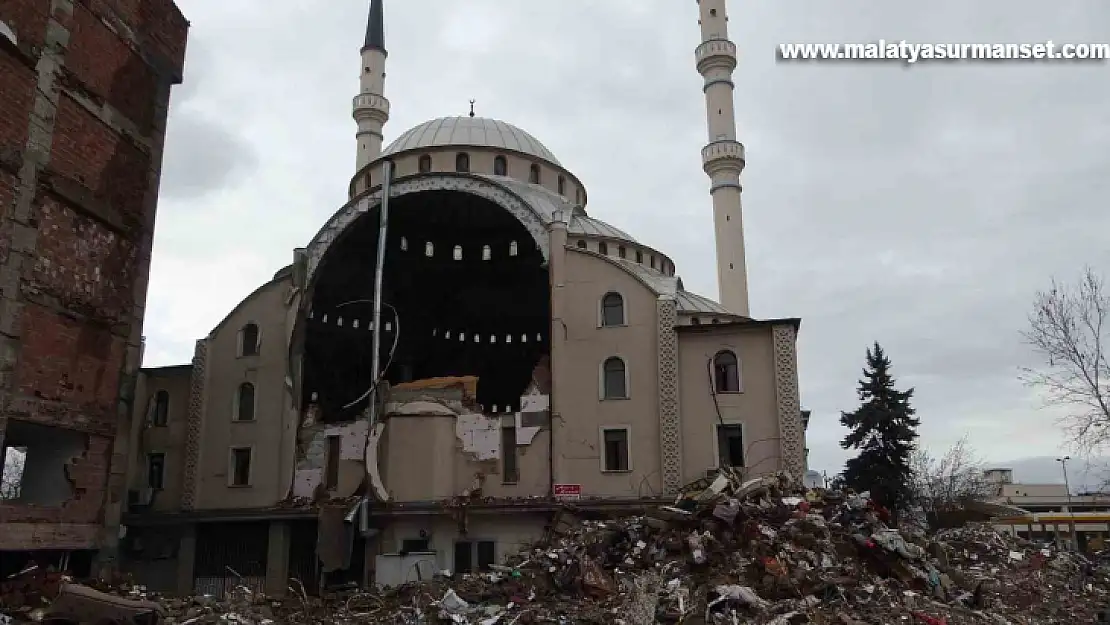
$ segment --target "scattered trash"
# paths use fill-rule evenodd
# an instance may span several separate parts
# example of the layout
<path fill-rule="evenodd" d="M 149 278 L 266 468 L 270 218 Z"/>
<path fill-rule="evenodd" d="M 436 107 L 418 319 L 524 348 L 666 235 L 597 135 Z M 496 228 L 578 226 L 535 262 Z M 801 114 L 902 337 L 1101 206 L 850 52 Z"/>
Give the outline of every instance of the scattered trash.
<path fill-rule="evenodd" d="M 802 488 L 786 473 L 746 481 L 733 469 L 687 487 L 674 503 L 639 516 L 582 521 L 570 506 L 545 541 L 481 573 L 453 575 L 445 571 L 430 579 L 393 588 L 370 591 L 349 590 L 312 598 L 295 579 L 281 601 L 239 587 L 220 600 L 205 596 L 181 598 L 157 597 L 130 583 L 88 585 L 127 601 L 84 615 L 90 620 L 118 617 L 108 609 L 158 606 L 157 622 L 175 625 L 236 623 L 242 625 L 393 623 L 402 624 L 530 625 L 535 623 L 629 625 L 672 623 L 723 625 L 890 625 L 1038 625 L 1096 623 L 1110 596 L 1110 577 L 1074 553 L 1050 549 L 998 533 L 986 524 L 929 532 L 916 522 L 899 530 L 889 526 L 890 513 L 860 494 Z M 0 590 L 0 625 L 44 619 L 55 606 L 87 592 L 55 575 L 53 587 L 9 580 Z"/>

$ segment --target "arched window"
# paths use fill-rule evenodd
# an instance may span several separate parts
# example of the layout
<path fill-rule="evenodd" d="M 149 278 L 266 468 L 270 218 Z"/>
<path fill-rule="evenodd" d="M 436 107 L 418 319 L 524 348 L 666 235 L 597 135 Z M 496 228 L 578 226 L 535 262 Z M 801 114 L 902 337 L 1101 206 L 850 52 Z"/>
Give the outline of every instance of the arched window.
<path fill-rule="evenodd" d="M 722 350 L 715 355 L 713 360 L 714 382 L 714 387 L 717 393 L 740 393 L 739 366 L 738 360 L 734 352 L 727 350 Z"/>
<path fill-rule="evenodd" d="M 626 367 L 624 361 L 618 357 L 611 357 L 604 361 L 602 369 L 603 399 L 624 399 L 628 397 L 627 390 Z"/>
<path fill-rule="evenodd" d="M 624 303 L 623 298 L 619 293 L 611 292 L 603 296 L 601 303 L 601 326 L 606 327 L 621 326 L 625 324 Z"/>
<path fill-rule="evenodd" d="M 491 260 L 491 247 L 488 245 L 484 245 L 482 249 L 482 260 L 487 261 Z"/>
<path fill-rule="evenodd" d="M 517 241 L 510 241 L 509 250 L 509 256 L 517 256 L 519 250 Z"/>
<path fill-rule="evenodd" d="M 529 182 L 533 184 L 540 184 L 541 180 L 541 172 L 539 164 L 532 164 L 530 167 Z"/>
<path fill-rule="evenodd" d="M 575 204 L 581 205 L 582 203 L 582 198 L 581 189 L 576 187 L 575 192 Z"/>
<path fill-rule="evenodd" d="M 626 248 L 623 246 L 618 246 L 618 256 L 623 259 L 626 258 Z"/>
<path fill-rule="evenodd" d="M 239 356 L 253 356 L 258 354 L 259 350 L 259 329 L 257 325 L 253 323 L 249 323 L 244 325 L 240 332 L 239 343 Z"/>
<path fill-rule="evenodd" d="M 400 236 L 400 247 L 401 251 L 407 251 L 408 249 L 408 243 L 407 238 L 402 236 L 401 238 Z"/>
<path fill-rule="evenodd" d="M 432 159 L 430 155 L 424 154 L 419 157 L 418 164 L 418 169 L 420 173 L 427 173 L 431 172 L 432 168 Z"/>
<path fill-rule="evenodd" d="M 425 247 L 425 255 L 428 257 L 434 257 L 434 245 L 431 241 L 427 241 Z"/>
<path fill-rule="evenodd" d="M 457 260 L 462 260 L 463 254 L 463 250 L 461 245 L 455 245 L 453 251 L 453 256 L 454 260 L 459 261 Z"/>
<path fill-rule="evenodd" d="M 577 247 L 581 249 L 585 249 L 587 248 L 587 244 L 585 240 L 578 240 L 576 243 Z"/>
<path fill-rule="evenodd" d="M 155 394 L 150 421 L 151 425 L 159 427 L 165 427 L 168 423 L 168 416 L 170 396 L 168 392 L 164 390 L 160 390 Z"/>
<path fill-rule="evenodd" d="M 608 248 L 606 242 L 603 241 L 598 243 L 598 252 L 604 255 L 608 255 Z"/>
<path fill-rule="evenodd" d="M 235 409 L 235 420 L 240 421 L 255 421 L 255 386 L 247 381 L 238 386 Z"/>
<path fill-rule="evenodd" d="M 457 172 L 470 172 L 470 164 L 469 157 L 467 153 L 458 153 L 456 157 L 456 164 L 455 168 Z"/>
<path fill-rule="evenodd" d="M 500 155 L 495 157 L 494 162 L 494 174 L 501 176 L 507 176 L 507 159 L 503 156 Z"/>
<path fill-rule="evenodd" d="M 564 176 L 560 175 L 557 179 L 557 190 L 560 195 L 564 195 L 565 191 L 566 181 Z"/>
<path fill-rule="evenodd" d="M 637 250 L 635 255 L 636 261 L 637 263 L 642 264 L 643 262 L 643 255 L 642 251 L 638 250 Z"/>

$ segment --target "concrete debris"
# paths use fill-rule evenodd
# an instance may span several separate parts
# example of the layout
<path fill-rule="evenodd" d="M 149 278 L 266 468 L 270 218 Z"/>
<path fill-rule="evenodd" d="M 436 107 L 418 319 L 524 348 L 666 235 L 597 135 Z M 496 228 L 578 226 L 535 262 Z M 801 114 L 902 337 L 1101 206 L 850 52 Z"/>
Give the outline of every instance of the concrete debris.
<path fill-rule="evenodd" d="M 277 601 L 241 588 L 220 601 L 205 596 L 177 599 L 146 596 L 138 586 L 117 585 L 100 589 L 160 603 L 167 625 L 237 622 L 244 625 L 354 623 L 509 625 L 539 623 L 629 625 L 676 623 L 704 625 L 890 625 L 1036 625 L 1096 623 L 1110 596 L 1110 576 L 1080 555 L 1041 547 L 994 531 L 989 525 L 972 525 L 933 533 L 918 527 L 891 528 L 888 513 L 857 493 L 802 489 L 785 473 L 746 481 L 727 471 L 715 479 L 696 482 L 672 504 L 635 516 L 599 520 L 557 519 L 543 542 L 481 573 L 453 575 L 446 571 L 429 580 L 368 592 L 353 590 L 311 597 L 294 581 L 292 597 Z M 39 605 L 18 604 L 3 597 L 16 623 Z"/>

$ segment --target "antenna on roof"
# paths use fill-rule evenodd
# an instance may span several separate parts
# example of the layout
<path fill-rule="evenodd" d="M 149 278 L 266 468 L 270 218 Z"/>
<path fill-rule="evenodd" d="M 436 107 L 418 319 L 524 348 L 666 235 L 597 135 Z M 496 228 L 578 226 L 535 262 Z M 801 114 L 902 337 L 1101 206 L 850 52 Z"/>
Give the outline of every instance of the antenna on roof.
<path fill-rule="evenodd" d="M 475 112 L 474 107 L 476 100 L 472 99 L 468 101 L 470 105 L 469 117 L 474 118 L 475 116 Z"/>

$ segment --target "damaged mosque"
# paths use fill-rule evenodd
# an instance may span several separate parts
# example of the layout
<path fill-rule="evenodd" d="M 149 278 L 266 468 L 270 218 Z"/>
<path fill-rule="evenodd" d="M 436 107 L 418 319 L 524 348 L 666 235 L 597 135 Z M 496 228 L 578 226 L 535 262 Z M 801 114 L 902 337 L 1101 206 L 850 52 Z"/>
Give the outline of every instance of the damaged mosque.
<path fill-rule="evenodd" d="M 577 176 L 534 136 L 503 121 L 470 116 L 433 119 L 403 132 L 382 148 L 391 103 L 385 98 L 384 0 L 372 0 L 361 58 L 361 88 L 353 101 L 358 153 L 347 201 L 293 257 L 293 261 L 240 302 L 207 336 L 197 341 L 192 363 L 141 370 L 131 434 L 128 499 L 121 527 L 123 564 L 154 590 L 218 593 L 244 582 L 279 596 L 294 577 L 311 589 L 346 582 L 393 584 L 444 571 L 478 571 L 545 533 L 569 499 L 582 511 L 633 509 L 672 498 L 684 485 L 729 465 L 755 476 L 785 469 L 800 477 L 806 467 L 805 429 L 808 415 L 800 406 L 795 343 L 800 319 L 754 319 L 749 316 L 740 178 L 746 160 L 735 130 L 732 77 L 737 47 L 727 38 L 726 0 L 699 0 L 701 43 L 694 52 L 707 106 L 708 142 L 700 155 L 710 182 L 720 303 L 684 290 L 672 258 L 589 214 L 588 192 Z"/>

